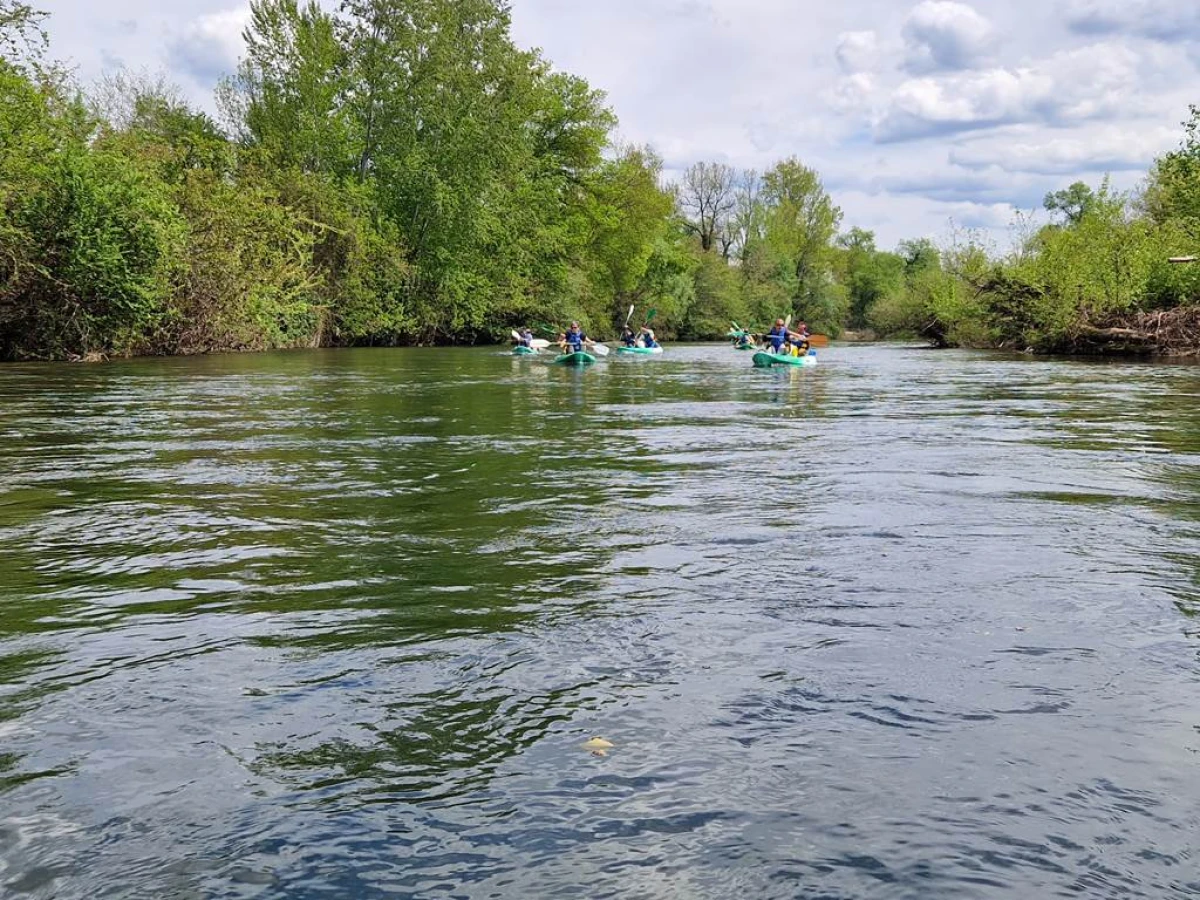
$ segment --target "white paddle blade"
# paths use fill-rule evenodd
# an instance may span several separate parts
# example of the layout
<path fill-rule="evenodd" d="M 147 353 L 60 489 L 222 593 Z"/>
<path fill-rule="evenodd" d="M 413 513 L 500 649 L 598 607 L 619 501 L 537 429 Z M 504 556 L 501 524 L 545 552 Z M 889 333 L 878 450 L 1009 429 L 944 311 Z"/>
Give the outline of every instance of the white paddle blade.
<path fill-rule="evenodd" d="M 592 348 L 597 356 L 602 357 L 609 355 L 610 351 L 608 347 L 603 344 L 597 343 Z"/>
<path fill-rule="evenodd" d="M 521 335 L 514 329 L 510 333 L 514 340 L 521 341 Z"/>
<path fill-rule="evenodd" d="M 550 340 L 542 339 L 535 339 L 530 342 L 532 347 L 539 350 L 548 348 L 551 344 Z"/>

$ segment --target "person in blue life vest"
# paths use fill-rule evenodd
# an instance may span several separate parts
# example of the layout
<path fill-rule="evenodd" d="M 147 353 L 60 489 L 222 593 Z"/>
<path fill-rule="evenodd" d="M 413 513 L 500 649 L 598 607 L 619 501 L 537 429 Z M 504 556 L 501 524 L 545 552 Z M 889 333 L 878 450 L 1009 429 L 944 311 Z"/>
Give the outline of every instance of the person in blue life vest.
<path fill-rule="evenodd" d="M 625 325 L 621 338 L 623 345 L 630 348 L 636 347 L 637 343 L 637 336 L 632 329 Z"/>
<path fill-rule="evenodd" d="M 639 339 L 643 347 L 650 349 L 658 347 L 659 345 L 656 340 L 653 330 L 648 327 L 642 326 Z"/>
<path fill-rule="evenodd" d="M 782 318 L 776 320 L 774 326 L 766 335 L 766 340 L 770 343 L 772 351 L 777 354 L 782 353 L 783 346 L 788 339 L 788 330 Z"/>
<path fill-rule="evenodd" d="M 578 353 L 583 351 L 585 346 L 593 346 L 594 342 L 589 339 L 582 330 L 578 322 L 572 322 L 570 327 L 563 337 L 563 339 L 560 343 L 560 349 L 565 353 Z"/>

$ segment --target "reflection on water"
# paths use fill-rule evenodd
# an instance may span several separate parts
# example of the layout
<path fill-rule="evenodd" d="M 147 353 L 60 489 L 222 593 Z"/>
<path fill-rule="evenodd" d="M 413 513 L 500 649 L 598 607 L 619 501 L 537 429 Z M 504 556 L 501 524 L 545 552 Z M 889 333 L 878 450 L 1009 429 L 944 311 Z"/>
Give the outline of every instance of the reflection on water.
<path fill-rule="evenodd" d="M 1200 801 L 1199 518 L 1200 368 L 1049 361 L 892 347 L 832 347 L 818 369 L 761 372 L 726 347 L 678 347 L 659 360 L 610 360 L 582 373 L 485 350 L 359 351 L 0 369 L 0 798 L 0 885 L 13 897 L 766 897 L 1197 896 Z M 601 758 L 581 746 L 598 734 L 616 745 Z"/>

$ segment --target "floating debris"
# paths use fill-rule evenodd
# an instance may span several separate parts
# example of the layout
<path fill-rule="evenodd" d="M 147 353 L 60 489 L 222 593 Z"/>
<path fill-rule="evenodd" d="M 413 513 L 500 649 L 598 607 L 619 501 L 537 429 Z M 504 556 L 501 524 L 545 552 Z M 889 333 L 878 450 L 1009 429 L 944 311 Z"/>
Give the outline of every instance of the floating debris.
<path fill-rule="evenodd" d="M 594 737 L 582 745 L 583 749 L 587 750 L 596 756 L 607 756 L 609 750 L 614 748 L 614 744 L 600 737 Z"/>

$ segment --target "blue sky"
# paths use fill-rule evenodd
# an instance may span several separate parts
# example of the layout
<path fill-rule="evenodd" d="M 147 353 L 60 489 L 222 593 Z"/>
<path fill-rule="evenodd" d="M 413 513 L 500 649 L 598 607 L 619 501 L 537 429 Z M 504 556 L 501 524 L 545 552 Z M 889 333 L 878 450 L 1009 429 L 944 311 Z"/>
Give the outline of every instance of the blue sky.
<path fill-rule="evenodd" d="M 1108 172 L 1118 187 L 1135 188 L 1155 155 L 1178 145 L 1189 102 L 1200 103 L 1200 1 L 1186 0 L 843 0 L 839 3 L 777 0 L 513 0 L 514 35 L 521 45 L 541 47 L 548 59 L 606 91 L 621 121 L 622 139 L 656 146 L 672 172 L 702 158 L 760 170 L 791 154 L 819 170 L 850 224 L 877 231 L 882 247 L 913 235 L 947 239 L 954 227 L 982 229 L 1001 249 L 1012 238 L 1015 213 L 1036 208 L 1045 192 L 1081 179 L 1095 184 Z M 199 103 L 209 105 L 215 79 L 236 64 L 247 6 L 234 0 L 178 0 L 169 4 L 147 0 L 40 0 L 48 12 L 55 54 L 72 61 L 85 82 L 116 66 L 163 72 Z"/>

